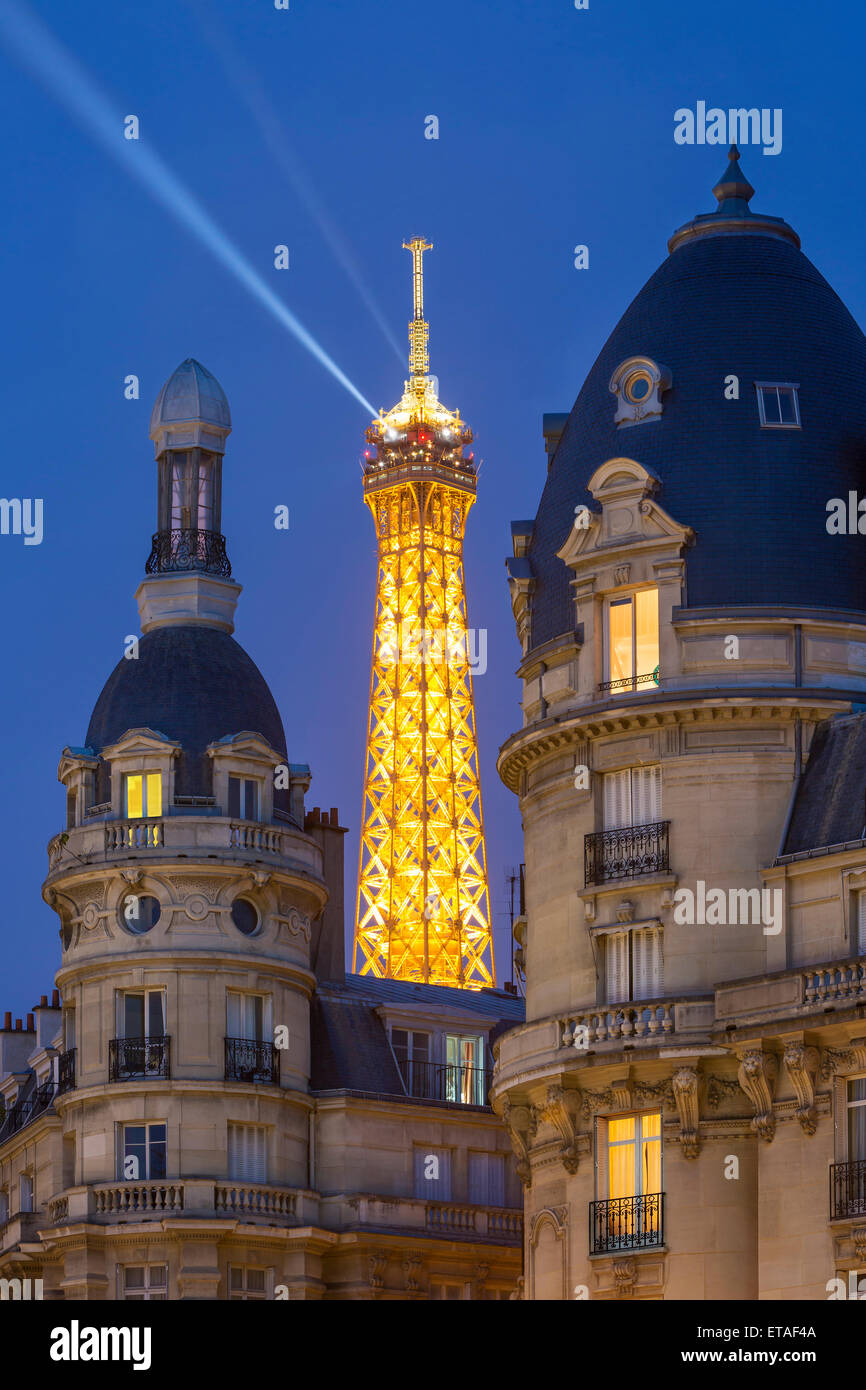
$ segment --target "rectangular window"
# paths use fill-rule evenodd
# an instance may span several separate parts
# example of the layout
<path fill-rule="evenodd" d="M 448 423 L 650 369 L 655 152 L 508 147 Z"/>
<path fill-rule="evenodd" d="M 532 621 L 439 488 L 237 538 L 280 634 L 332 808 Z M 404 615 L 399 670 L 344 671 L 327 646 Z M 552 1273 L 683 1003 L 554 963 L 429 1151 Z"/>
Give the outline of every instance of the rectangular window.
<path fill-rule="evenodd" d="M 205 531 L 213 531 L 213 461 L 203 458 L 199 461 L 198 480 L 197 517 L 197 529 Z"/>
<path fill-rule="evenodd" d="M 228 1128 L 228 1175 L 230 1179 L 264 1183 L 267 1179 L 267 1130 L 265 1126 L 229 1123 Z"/>
<path fill-rule="evenodd" d="M 166 1036 L 165 1019 L 165 992 L 162 988 L 149 990 L 123 992 L 119 995 L 118 1006 L 118 1021 L 119 1037 L 126 1039 L 158 1039 Z"/>
<path fill-rule="evenodd" d="M 229 1301 L 252 1301 L 263 1300 L 267 1298 L 266 1269 L 253 1268 L 231 1265 L 229 1269 Z"/>
<path fill-rule="evenodd" d="M 605 1198 L 612 1199 L 659 1194 L 662 1190 L 661 1147 L 661 1114 L 655 1113 L 605 1119 L 599 1122 L 599 1133 L 603 1170 L 599 1176 L 606 1184 Z"/>
<path fill-rule="evenodd" d="M 605 977 L 605 1003 L 614 1004 L 659 998 L 663 991 L 662 933 L 660 929 L 648 928 L 603 934 Z"/>
<path fill-rule="evenodd" d="M 251 820 L 259 820 L 259 789 L 257 781 L 253 779 L 244 779 L 229 775 L 228 784 L 228 815 L 233 818 Z"/>
<path fill-rule="evenodd" d="M 654 824 L 661 820 L 661 765 L 651 765 L 624 769 L 620 771 L 603 775 L 603 823 L 605 831 Z"/>
<path fill-rule="evenodd" d="M 34 1211 L 34 1185 L 32 1174 L 21 1173 L 19 1183 L 19 1210 L 23 1213 L 29 1213 Z"/>
<path fill-rule="evenodd" d="M 610 599 L 607 610 L 606 638 L 607 642 L 606 659 L 607 682 L 621 689 L 633 689 L 636 684 L 650 684 L 658 678 L 659 652 L 659 631 L 658 590 L 654 588 L 635 591 L 631 596 Z"/>
<path fill-rule="evenodd" d="M 848 1162 L 866 1161 L 866 1077 L 849 1080 L 847 1084 L 848 1138 Z"/>
<path fill-rule="evenodd" d="M 484 1039 L 474 1035 L 446 1035 L 446 1056 L 445 1099 L 465 1104 L 484 1105 L 487 1099 L 487 1087 L 484 1063 Z"/>
<path fill-rule="evenodd" d="M 227 1037 L 260 1042 L 270 1035 L 270 1031 L 266 1026 L 266 1015 L 269 1011 L 268 1006 L 270 1002 L 267 996 L 227 991 Z"/>
<path fill-rule="evenodd" d="M 161 772 L 142 774 L 127 774 L 125 778 L 125 814 L 129 819 L 161 817 L 162 813 L 162 781 Z"/>
<path fill-rule="evenodd" d="M 185 476 L 187 457 L 186 452 L 176 452 L 172 454 L 171 471 L 171 514 L 170 525 L 171 529 L 189 529 L 189 508 L 185 495 Z"/>
<path fill-rule="evenodd" d="M 858 955 L 866 955 L 866 890 L 861 890 L 856 895 L 857 916 L 856 931 L 857 943 L 856 947 Z"/>
<path fill-rule="evenodd" d="M 75 1008 L 70 1006 L 63 1009 L 63 1028 L 64 1048 L 65 1052 L 76 1048 L 76 1013 Z"/>
<path fill-rule="evenodd" d="M 167 1172 L 166 1159 L 166 1123 L 123 1124 L 122 1129 L 120 1164 L 120 1178 L 130 1181 L 138 1181 L 165 1178 Z"/>
<path fill-rule="evenodd" d="M 414 1194 L 416 1198 L 434 1201 L 451 1201 L 451 1153 L 450 1149 L 428 1145 L 416 1145 L 414 1149 Z"/>
<path fill-rule="evenodd" d="M 435 1081 L 430 1064 L 430 1034 L 404 1029 L 392 1028 L 391 1033 L 392 1048 L 409 1095 L 419 1097 L 429 1096 L 435 1098 L 434 1089 Z"/>
<path fill-rule="evenodd" d="M 0 1226 L 6 1224 L 9 1218 L 9 1195 L 7 1189 L 0 1189 Z"/>
<path fill-rule="evenodd" d="M 471 1203 L 486 1206 L 501 1207 L 505 1206 L 505 1154 L 469 1151 L 469 1199 Z"/>
<path fill-rule="evenodd" d="M 436 1300 L 467 1301 L 471 1299 L 471 1285 L 467 1282 L 456 1283 L 441 1281 L 431 1282 L 429 1288 L 429 1299 Z"/>
<path fill-rule="evenodd" d="M 123 1301 L 167 1301 L 167 1265 L 121 1266 L 121 1297 Z"/>
<path fill-rule="evenodd" d="M 756 383 L 756 387 L 761 425 L 765 427 L 782 428 L 800 428 L 798 393 L 799 385 L 790 383 Z"/>

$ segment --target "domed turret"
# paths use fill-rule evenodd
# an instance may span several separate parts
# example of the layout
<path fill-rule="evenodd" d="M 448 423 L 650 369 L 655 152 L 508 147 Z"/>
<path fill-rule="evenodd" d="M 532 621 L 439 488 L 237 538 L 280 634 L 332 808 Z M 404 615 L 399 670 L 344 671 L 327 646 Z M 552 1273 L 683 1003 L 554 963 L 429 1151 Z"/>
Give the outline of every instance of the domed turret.
<path fill-rule="evenodd" d="M 231 429 L 231 417 L 228 402 L 222 387 L 213 375 L 195 359 L 187 358 L 176 369 L 164 384 L 153 406 L 150 425 L 150 437 L 154 441 L 156 458 L 168 447 L 205 442 L 202 436 L 207 436 L 207 445 L 215 452 L 224 453 L 225 439 Z"/>

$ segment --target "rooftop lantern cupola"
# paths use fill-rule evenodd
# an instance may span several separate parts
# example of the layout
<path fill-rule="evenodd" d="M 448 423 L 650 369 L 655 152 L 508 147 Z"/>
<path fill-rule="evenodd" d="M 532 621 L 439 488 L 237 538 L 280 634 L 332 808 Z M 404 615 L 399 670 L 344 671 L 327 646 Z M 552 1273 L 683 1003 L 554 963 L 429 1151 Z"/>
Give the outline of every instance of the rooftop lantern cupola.
<path fill-rule="evenodd" d="M 146 566 L 146 576 L 136 593 L 143 631 L 180 623 L 217 627 L 232 633 L 235 606 L 242 587 L 234 581 L 221 528 L 221 502 L 222 460 L 231 426 L 231 414 L 226 396 L 216 378 L 194 358 L 188 358 L 175 370 L 159 392 L 152 411 L 150 427 L 158 469 L 157 527 Z"/>
<path fill-rule="evenodd" d="M 152 411 L 150 431 L 158 464 L 158 515 L 152 550 L 145 567 L 148 574 L 197 571 L 228 578 L 232 575 L 221 530 L 221 470 L 226 438 L 232 429 L 229 405 L 219 383 L 200 363 L 189 357 L 179 366 L 161 389 Z"/>

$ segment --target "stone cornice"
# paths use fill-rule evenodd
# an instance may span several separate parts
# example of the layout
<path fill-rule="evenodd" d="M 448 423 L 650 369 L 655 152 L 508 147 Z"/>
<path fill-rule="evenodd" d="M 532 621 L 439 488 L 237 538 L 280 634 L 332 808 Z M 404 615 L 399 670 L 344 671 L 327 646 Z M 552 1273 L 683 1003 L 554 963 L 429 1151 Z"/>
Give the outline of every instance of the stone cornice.
<path fill-rule="evenodd" d="M 800 690 L 792 687 L 783 693 L 740 689 L 716 690 L 702 698 L 697 691 L 674 692 L 635 698 L 627 704 L 606 700 L 565 715 L 533 724 L 515 733 L 501 747 L 497 764 L 500 777 L 512 791 L 518 792 L 520 772 L 549 755 L 570 749 L 580 743 L 617 733 L 642 732 L 674 725 L 737 723 L 804 720 L 817 722 L 850 707 L 851 699 L 833 691 Z"/>

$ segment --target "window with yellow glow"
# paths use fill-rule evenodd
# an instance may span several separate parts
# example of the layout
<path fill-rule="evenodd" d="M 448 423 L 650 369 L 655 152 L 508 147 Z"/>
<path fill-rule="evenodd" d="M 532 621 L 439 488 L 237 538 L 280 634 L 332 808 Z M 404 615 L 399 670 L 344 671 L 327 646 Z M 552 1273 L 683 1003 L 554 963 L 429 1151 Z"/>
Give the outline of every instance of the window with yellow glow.
<path fill-rule="evenodd" d="M 162 815 L 162 800 L 161 773 L 128 774 L 125 779 L 125 815 L 131 819 L 158 817 Z"/>
<path fill-rule="evenodd" d="M 652 677 L 659 664 L 659 636 L 658 591 L 654 588 L 641 590 L 627 597 L 612 599 L 608 607 L 607 634 L 607 665 L 609 682 L 632 682 L 641 677 Z"/>
<path fill-rule="evenodd" d="M 612 1199 L 659 1193 L 661 1189 L 661 1115 L 656 1113 L 612 1119 L 606 1121 L 608 1197 Z"/>

